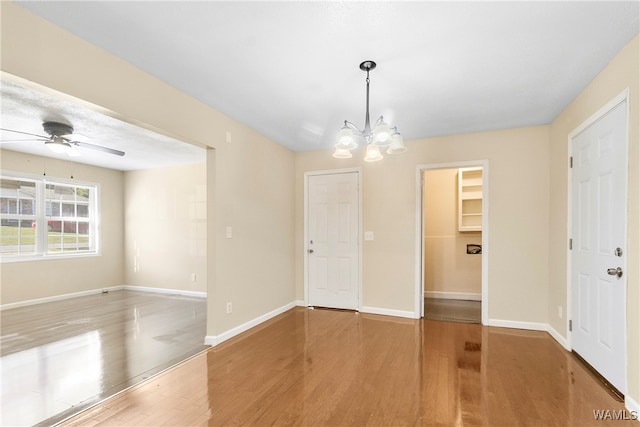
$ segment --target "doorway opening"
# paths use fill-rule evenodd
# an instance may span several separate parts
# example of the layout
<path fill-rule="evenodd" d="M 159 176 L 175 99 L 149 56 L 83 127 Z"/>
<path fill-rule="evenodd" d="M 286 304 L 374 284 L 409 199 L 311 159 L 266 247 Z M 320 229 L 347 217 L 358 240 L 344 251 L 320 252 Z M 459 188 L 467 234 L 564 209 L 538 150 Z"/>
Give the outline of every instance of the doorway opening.
<path fill-rule="evenodd" d="M 488 246 L 488 161 L 476 161 L 445 164 L 424 165 L 418 167 L 417 204 L 419 211 L 416 220 L 418 225 L 416 238 L 418 251 L 416 282 L 418 310 L 421 317 L 433 320 L 488 324 L 488 284 L 487 280 Z"/>

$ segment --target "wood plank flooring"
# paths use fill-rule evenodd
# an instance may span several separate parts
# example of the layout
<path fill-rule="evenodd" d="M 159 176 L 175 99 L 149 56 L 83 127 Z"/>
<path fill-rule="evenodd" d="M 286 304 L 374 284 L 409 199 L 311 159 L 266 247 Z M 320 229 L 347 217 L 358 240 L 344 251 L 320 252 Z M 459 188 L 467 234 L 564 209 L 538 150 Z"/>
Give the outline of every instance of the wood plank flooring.
<path fill-rule="evenodd" d="M 474 324 L 415 320 L 319 309 L 313 310 L 298 307 L 146 381 L 66 421 L 65 426 L 247 425 L 318 426 L 365 426 L 603 426 L 609 422 L 594 420 L 593 410 L 623 411 L 622 404 L 613 399 L 582 365 L 545 333 L 488 327 Z M 613 421 L 614 425 L 638 425 L 635 421 Z"/>
<path fill-rule="evenodd" d="M 203 339 L 206 334 L 206 299 L 130 291 L 116 291 L 1 311 L 0 364 L 0 420 L 2 426 L 43 424 L 50 425 L 94 404 L 175 364 L 204 349 Z"/>
<path fill-rule="evenodd" d="M 446 299 L 424 298 L 424 314 L 426 319 L 444 321 L 448 321 L 472 323 L 481 323 L 481 301 L 458 300 Z"/>

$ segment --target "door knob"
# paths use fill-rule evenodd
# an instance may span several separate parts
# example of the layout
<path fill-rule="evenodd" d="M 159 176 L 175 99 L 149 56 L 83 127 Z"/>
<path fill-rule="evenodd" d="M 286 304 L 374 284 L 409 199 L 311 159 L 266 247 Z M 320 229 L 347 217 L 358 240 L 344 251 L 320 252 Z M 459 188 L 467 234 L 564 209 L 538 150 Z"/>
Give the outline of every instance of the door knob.
<path fill-rule="evenodd" d="M 607 271 L 608 274 L 613 276 L 617 276 L 618 278 L 622 277 L 623 273 L 621 266 L 616 268 L 609 268 Z"/>
<path fill-rule="evenodd" d="M 314 250 L 312 249 L 308 249 L 307 253 L 308 252 L 310 254 L 314 253 Z"/>

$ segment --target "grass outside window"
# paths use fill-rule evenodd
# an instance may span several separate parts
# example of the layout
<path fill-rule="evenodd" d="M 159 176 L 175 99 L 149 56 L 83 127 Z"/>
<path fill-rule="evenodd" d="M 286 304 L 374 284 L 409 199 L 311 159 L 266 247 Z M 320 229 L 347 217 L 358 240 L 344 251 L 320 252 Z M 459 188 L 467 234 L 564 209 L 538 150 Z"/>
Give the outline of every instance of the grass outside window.
<path fill-rule="evenodd" d="M 36 239 L 36 230 L 31 228 L 12 226 L 0 226 L 0 247 L 3 253 L 33 253 L 35 249 Z M 89 249 L 89 236 L 86 234 L 75 234 L 52 231 L 48 231 L 47 236 L 48 248 L 50 252 L 62 252 L 70 250 Z M 20 250 L 15 250 L 20 246 Z"/>

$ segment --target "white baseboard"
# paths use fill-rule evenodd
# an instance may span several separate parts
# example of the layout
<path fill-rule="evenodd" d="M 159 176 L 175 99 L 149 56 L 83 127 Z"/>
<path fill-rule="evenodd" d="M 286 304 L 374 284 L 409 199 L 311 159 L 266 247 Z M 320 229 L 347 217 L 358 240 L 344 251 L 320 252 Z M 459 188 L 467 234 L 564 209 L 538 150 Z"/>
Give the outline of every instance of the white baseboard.
<path fill-rule="evenodd" d="M 416 316 L 414 312 L 381 308 L 375 307 L 363 306 L 358 309 L 359 312 L 363 313 L 384 315 L 391 316 L 407 318 L 418 319 L 420 316 Z M 307 305 L 304 300 L 296 300 L 294 303 L 296 306 L 307 307 Z"/>
<path fill-rule="evenodd" d="M 410 311 L 396 310 L 384 308 L 363 306 L 358 310 L 362 313 L 376 314 L 383 315 L 415 319 L 420 318 L 415 313 Z"/>
<path fill-rule="evenodd" d="M 547 331 L 551 336 L 553 338 L 565 349 L 568 351 L 571 351 L 571 349 L 566 338 L 564 337 L 550 325 L 546 325 L 548 326 Z"/>
<path fill-rule="evenodd" d="M 427 298 L 442 299 L 464 300 L 475 301 L 481 301 L 482 299 L 481 293 L 452 292 L 432 291 L 425 291 L 423 296 Z"/>
<path fill-rule="evenodd" d="M 209 345 L 213 347 L 250 329 L 274 317 L 287 311 L 296 306 L 297 302 L 292 302 L 285 305 L 238 326 L 220 334 L 215 336 L 206 336 L 204 340 L 204 345 Z"/>
<path fill-rule="evenodd" d="M 532 322 L 525 322 L 505 320 L 495 319 L 489 319 L 488 325 L 491 326 L 526 330 L 545 331 L 566 350 L 571 351 L 566 338 L 564 337 L 550 325 L 544 323 Z"/>
<path fill-rule="evenodd" d="M 189 296 L 194 297 L 207 298 L 207 292 L 191 291 L 187 290 L 183 290 L 164 288 L 160 288 L 140 286 L 128 285 L 124 285 L 122 289 L 126 290 L 146 292 L 167 294 Z"/>
<path fill-rule="evenodd" d="M 58 295 L 54 296 L 34 299 L 5 304 L 0 305 L 0 311 L 39 304 L 57 301 L 101 293 L 105 291 L 113 292 L 114 291 L 126 290 L 161 293 L 165 294 L 182 295 L 196 297 L 206 298 L 207 294 L 206 292 L 199 292 L 193 291 L 146 287 L 127 285 L 120 285 L 109 287 L 101 288 L 78 292 Z"/>
<path fill-rule="evenodd" d="M 625 395 L 625 405 L 626 409 L 635 415 L 637 421 L 640 421 L 640 403 L 639 403 L 627 395 Z"/>
<path fill-rule="evenodd" d="M 57 301 L 90 295 L 99 294 L 105 291 L 115 291 L 122 290 L 125 286 L 113 286 L 110 287 L 95 289 L 84 291 L 53 296 L 22 301 L 0 305 L 0 311 L 8 309 L 23 307 L 45 303 Z"/>
<path fill-rule="evenodd" d="M 491 326 L 518 329 L 532 330 L 541 331 L 548 331 L 549 326 L 545 323 L 531 322 L 526 322 L 505 320 L 495 319 L 489 319 L 488 325 Z"/>

